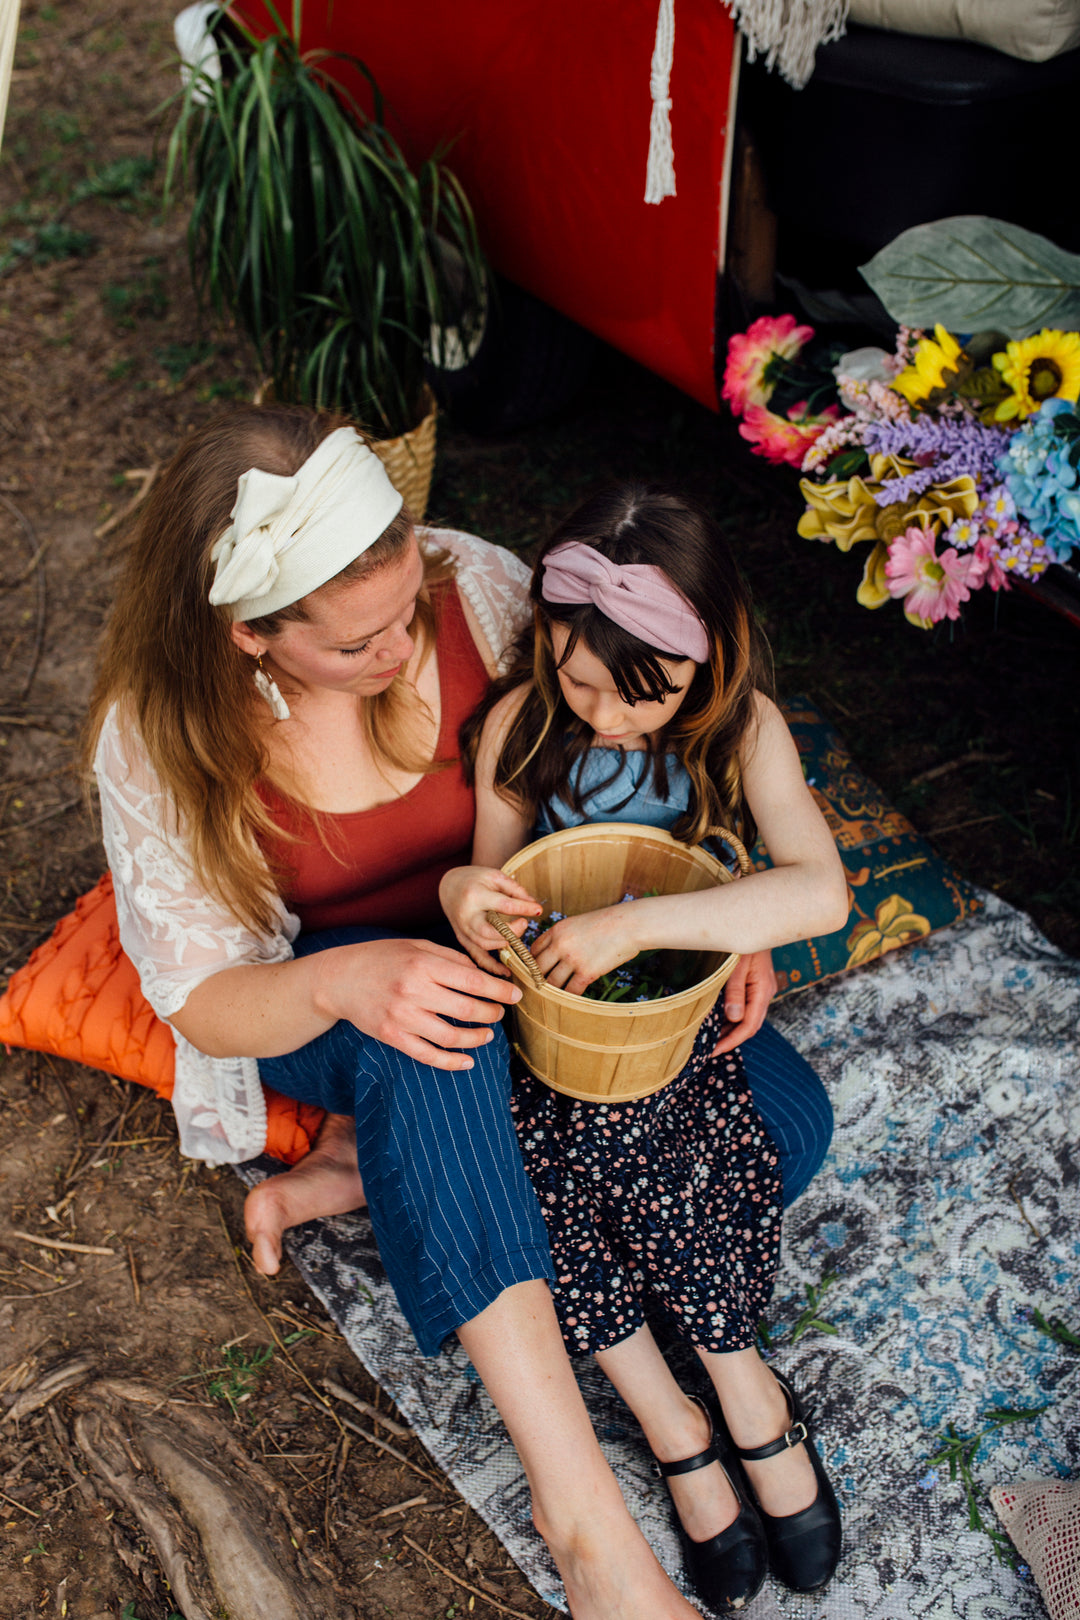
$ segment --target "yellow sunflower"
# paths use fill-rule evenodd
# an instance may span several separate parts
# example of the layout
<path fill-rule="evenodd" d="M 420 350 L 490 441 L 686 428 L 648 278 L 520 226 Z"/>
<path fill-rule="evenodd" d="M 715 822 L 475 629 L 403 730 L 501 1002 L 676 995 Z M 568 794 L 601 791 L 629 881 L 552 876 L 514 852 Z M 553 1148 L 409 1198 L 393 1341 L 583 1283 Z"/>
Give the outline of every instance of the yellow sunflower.
<path fill-rule="evenodd" d="M 928 402 L 935 393 L 948 387 L 950 382 L 958 376 L 966 358 L 960 344 L 941 324 L 936 324 L 934 338 L 922 338 L 915 351 L 913 363 L 893 380 L 891 386 L 914 406 L 920 406 Z"/>
<path fill-rule="evenodd" d="M 991 361 L 1013 393 L 998 404 L 994 414 L 997 421 L 1022 420 L 1039 409 L 1046 399 L 1060 398 L 1075 404 L 1080 394 L 1080 333 L 1043 329 L 1041 333 L 1008 344 L 1006 350 L 993 356 Z"/>

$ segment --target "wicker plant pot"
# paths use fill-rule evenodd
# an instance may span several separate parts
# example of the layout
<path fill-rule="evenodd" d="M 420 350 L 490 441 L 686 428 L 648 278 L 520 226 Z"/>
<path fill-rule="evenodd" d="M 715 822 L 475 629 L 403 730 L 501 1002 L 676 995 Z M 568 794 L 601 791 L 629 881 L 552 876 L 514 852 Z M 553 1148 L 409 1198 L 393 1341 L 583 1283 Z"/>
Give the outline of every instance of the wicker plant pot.
<path fill-rule="evenodd" d="M 657 1091 L 683 1070 L 699 1028 L 739 959 L 735 954 L 700 952 L 697 983 L 672 996 L 648 1002 L 608 1003 L 590 1000 L 547 984 L 529 954 L 511 934 L 502 957 L 524 993 L 513 1014 L 515 1048 L 531 1071 L 554 1090 L 585 1101 L 606 1102 L 639 1098 Z M 709 852 L 682 844 L 667 833 L 650 827 L 623 823 L 598 823 L 564 830 L 542 838 L 512 857 L 503 869 L 551 908 L 571 916 L 617 903 L 626 895 L 697 893 L 733 877 Z M 742 871 L 750 870 L 744 848 L 731 834 L 721 832 L 737 853 Z"/>
<path fill-rule="evenodd" d="M 425 388 L 424 403 L 427 413 L 417 427 L 394 439 L 373 441 L 373 447 L 381 459 L 394 486 L 401 494 L 416 523 L 422 522 L 425 515 L 434 469 L 436 446 L 436 427 L 437 409 L 434 397 L 429 389 Z"/>

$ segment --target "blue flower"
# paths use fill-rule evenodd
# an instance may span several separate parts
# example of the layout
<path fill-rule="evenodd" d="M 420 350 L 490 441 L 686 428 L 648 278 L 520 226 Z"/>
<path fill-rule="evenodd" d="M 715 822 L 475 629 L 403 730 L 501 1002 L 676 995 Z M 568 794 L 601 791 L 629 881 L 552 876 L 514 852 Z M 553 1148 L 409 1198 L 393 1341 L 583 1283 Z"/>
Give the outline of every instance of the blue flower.
<path fill-rule="evenodd" d="M 1052 560 L 1061 561 L 1075 548 L 1080 547 L 1080 471 L 1071 458 L 1080 442 L 1080 419 L 1067 400 L 1050 399 L 1015 432 L 997 462 L 1018 513 L 1045 542 Z M 1069 419 L 1058 424 L 1057 418 L 1064 416 Z"/>

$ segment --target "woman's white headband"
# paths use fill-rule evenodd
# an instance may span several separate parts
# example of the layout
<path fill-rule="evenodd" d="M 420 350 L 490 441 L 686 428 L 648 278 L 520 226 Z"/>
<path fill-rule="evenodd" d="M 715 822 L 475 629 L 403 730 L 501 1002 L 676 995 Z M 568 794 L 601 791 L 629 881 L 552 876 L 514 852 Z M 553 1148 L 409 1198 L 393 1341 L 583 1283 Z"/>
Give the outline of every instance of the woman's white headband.
<path fill-rule="evenodd" d="M 268 615 L 301 599 L 337 575 L 380 537 L 401 510 L 403 499 L 391 483 L 379 458 L 350 427 L 331 432 L 291 478 L 252 468 L 240 476 L 230 525 L 216 542 L 210 555 L 217 568 L 209 595 L 210 604 L 229 606 L 234 622 Z"/>

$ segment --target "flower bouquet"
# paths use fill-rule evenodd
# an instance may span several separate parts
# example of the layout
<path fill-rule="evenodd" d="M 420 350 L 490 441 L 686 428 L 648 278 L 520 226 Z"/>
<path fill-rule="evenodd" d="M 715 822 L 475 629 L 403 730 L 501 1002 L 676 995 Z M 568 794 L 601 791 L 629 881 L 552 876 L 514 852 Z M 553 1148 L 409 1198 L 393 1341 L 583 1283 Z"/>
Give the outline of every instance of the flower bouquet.
<path fill-rule="evenodd" d="M 900 599 L 909 622 L 923 628 L 958 615 L 976 589 L 1007 590 L 1013 577 L 1036 580 L 1052 562 L 1065 562 L 1080 542 L 1080 332 L 1047 329 L 1013 342 L 995 333 L 979 333 L 963 342 L 938 324 L 932 335 L 900 325 L 894 354 L 875 348 L 814 353 L 812 329 L 784 316 L 761 318 L 730 342 L 722 391 L 755 453 L 802 470 L 801 490 L 807 504 L 797 532 L 847 551 L 859 541 L 871 545 L 856 598 L 869 608 Z"/>

